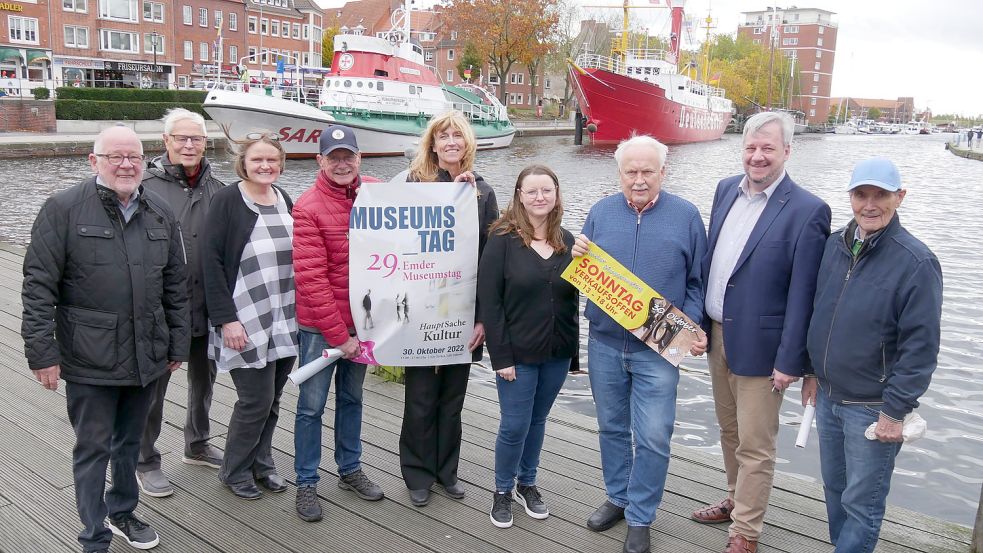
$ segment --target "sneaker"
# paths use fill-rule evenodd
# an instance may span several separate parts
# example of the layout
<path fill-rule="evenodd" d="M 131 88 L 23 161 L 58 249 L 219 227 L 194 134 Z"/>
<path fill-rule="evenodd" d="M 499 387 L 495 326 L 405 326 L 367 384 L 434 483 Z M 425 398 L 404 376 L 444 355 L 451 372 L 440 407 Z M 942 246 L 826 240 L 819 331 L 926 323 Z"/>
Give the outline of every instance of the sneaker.
<path fill-rule="evenodd" d="M 113 533 L 125 539 L 130 546 L 142 550 L 151 549 L 159 544 L 159 536 L 149 525 L 139 520 L 131 513 L 124 513 L 109 518 L 109 528 Z"/>
<path fill-rule="evenodd" d="M 384 494 L 381 488 L 370 480 L 361 469 L 352 473 L 338 477 L 338 487 L 344 490 L 350 490 L 355 492 L 360 498 L 370 501 L 377 501 L 383 499 Z"/>
<path fill-rule="evenodd" d="M 513 525 L 512 506 L 512 491 L 502 493 L 500 492 L 493 493 L 493 504 L 490 515 L 490 518 L 493 525 L 499 528 L 508 528 Z"/>
<path fill-rule="evenodd" d="M 302 486 L 297 488 L 296 503 L 296 510 L 299 518 L 307 522 L 315 522 L 322 520 L 322 509 L 317 494 L 317 490 L 315 486 Z"/>
<path fill-rule="evenodd" d="M 223 461 L 223 453 L 213 446 L 208 445 L 204 451 L 197 453 L 185 453 L 182 459 L 185 464 L 204 466 L 216 469 L 220 469 Z"/>
<path fill-rule="evenodd" d="M 166 497 L 173 494 L 174 490 L 167 478 L 160 469 L 144 472 L 137 472 L 136 475 L 140 490 L 145 494 L 151 497 Z"/>
<path fill-rule="evenodd" d="M 544 519 L 549 516 L 549 512 L 536 486 L 535 485 L 529 486 L 518 485 L 516 488 L 516 501 L 522 505 L 529 516 L 536 519 Z"/>

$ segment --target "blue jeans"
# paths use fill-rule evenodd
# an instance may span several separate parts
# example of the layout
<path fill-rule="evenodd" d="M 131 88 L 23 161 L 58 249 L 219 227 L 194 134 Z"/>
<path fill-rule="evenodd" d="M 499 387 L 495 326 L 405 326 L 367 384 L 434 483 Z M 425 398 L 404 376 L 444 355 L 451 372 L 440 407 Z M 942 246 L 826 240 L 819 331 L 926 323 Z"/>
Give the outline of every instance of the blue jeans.
<path fill-rule="evenodd" d="M 512 491 L 517 476 L 519 485 L 529 486 L 535 484 L 540 455 L 544 439 L 546 418 L 566 378 L 571 358 L 550 360 L 534 364 L 516 364 L 515 369 L 516 378 L 512 382 L 496 376 L 500 408 L 500 423 L 495 450 L 495 476 L 496 492 Z"/>
<path fill-rule="evenodd" d="M 334 430 L 335 461 L 342 476 L 356 472 L 360 469 L 362 406 L 362 390 L 366 369 L 366 365 L 340 359 L 300 385 L 295 422 L 295 468 L 298 486 L 316 486 L 319 480 L 318 469 L 321 457 L 322 417 L 333 375 L 336 375 L 336 400 Z M 330 347 L 321 334 L 299 330 L 300 366 L 321 357 L 323 349 Z"/>
<path fill-rule="evenodd" d="M 589 376 L 597 414 L 602 468 L 608 501 L 625 509 L 626 522 L 631 526 L 649 526 L 654 520 L 663 495 L 670 455 L 670 443 L 673 430 L 679 371 L 653 350 L 631 353 L 610 346 L 591 336 L 588 341 L 588 358 Z"/>
<path fill-rule="evenodd" d="M 830 538 L 838 553 L 868 553 L 873 551 L 877 543 L 896 457 L 901 448 L 902 443 L 888 443 L 866 439 L 864 432 L 868 426 L 879 419 L 879 407 L 860 404 L 842 404 L 832 401 L 820 389 L 817 398 L 817 427 L 819 435 L 821 465 L 829 524 Z"/>

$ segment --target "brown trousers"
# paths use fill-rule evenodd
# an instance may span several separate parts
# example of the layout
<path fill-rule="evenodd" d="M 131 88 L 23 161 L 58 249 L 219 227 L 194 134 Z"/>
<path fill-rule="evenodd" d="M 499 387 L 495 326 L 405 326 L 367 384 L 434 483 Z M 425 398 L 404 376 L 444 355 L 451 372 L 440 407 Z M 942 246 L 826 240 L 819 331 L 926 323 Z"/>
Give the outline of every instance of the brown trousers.
<path fill-rule="evenodd" d="M 714 321 L 712 325 L 710 346 L 708 357 L 716 413 L 720 429 L 721 445 L 727 478 L 728 492 L 735 505 L 731 515 L 730 534 L 740 534 L 755 542 L 760 536 L 772 486 L 782 394 L 772 391 L 772 382 L 769 377 L 738 376 L 730 372 L 723 341 L 723 325 Z"/>

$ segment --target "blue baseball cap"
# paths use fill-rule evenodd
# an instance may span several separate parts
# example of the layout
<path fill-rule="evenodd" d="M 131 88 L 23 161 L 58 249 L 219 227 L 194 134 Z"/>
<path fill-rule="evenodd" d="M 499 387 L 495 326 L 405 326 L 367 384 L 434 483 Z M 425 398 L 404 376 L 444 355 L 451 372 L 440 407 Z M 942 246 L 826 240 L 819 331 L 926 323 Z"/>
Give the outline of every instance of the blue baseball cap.
<path fill-rule="evenodd" d="M 341 125 L 331 125 L 321 133 L 319 141 L 319 150 L 322 155 L 326 155 L 335 150 L 340 148 L 344 148 L 354 153 L 359 153 L 359 149 L 357 143 L 354 131 L 349 127 Z"/>
<path fill-rule="evenodd" d="M 851 181 L 847 189 L 849 191 L 863 185 L 872 185 L 891 192 L 896 192 L 902 188 L 900 176 L 897 168 L 892 161 L 885 158 L 872 158 L 860 162 L 856 165 L 852 174 Z"/>

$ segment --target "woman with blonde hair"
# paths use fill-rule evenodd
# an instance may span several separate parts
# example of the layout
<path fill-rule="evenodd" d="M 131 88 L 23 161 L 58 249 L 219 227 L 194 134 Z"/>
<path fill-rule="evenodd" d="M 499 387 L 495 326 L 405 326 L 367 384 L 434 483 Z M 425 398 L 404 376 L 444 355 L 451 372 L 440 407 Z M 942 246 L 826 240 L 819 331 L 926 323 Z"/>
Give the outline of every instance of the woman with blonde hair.
<path fill-rule="evenodd" d="M 202 256 L 206 301 L 211 329 L 209 357 L 214 360 L 218 371 L 230 373 L 238 395 L 229 424 L 224 458 L 218 477 L 237 497 L 257 500 L 262 494 L 256 483 L 273 492 L 281 492 L 287 489 L 286 481 L 277 474 L 272 455 L 272 437 L 277 423 L 281 393 L 297 356 L 297 328 L 292 257 L 292 200 L 276 183 L 283 171 L 285 152 L 276 135 L 269 132 L 249 133 L 238 145 L 234 168 L 241 181 L 217 192 L 213 197 L 208 212 Z"/>
<path fill-rule="evenodd" d="M 430 502 L 432 483 L 439 482 L 451 498 L 462 499 L 466 490 L 457 478 L 462 430 L 461 416 L 470 372 L 470 363 L 451 365 L 407 368 L 405 372 L 405 393 L 404 414 L 400 440 L 400 461 L 402 474 L 409 491 L 411 502 L 416 506 L 424 506 Z M 491 223 L 498 218 L 498 208 L 494 190 L 473 170 L 476 148 L 475 135 L 466 118 L 457 110 L 432 118 L 422 136 L 419 149 L 408 170 L 395 177 L 392 181 L 425 182 L 468 182 L 474 187 L 478 202 L 479 238 L 478 253 L 480 258 Z M 481 360 L 485 331 L 476 312 L 474 329 L 469 345 L 473 361 Z M 404 317 L 408 320 L 408 307 L 404 296 Z"/>
<path fill-rule="evenodd" d="M 492 366 L 495 371 L 500 407 L 500 423 L 495 450 L 495 490 L 490 516 L 495 527 L 506 528 L 512 525 L 513 487 L 516 499 L 531 518 L 544 519 L 550 514 L 536 485 L 536 476 L 545 434 L 546 418 L 578 353 L 578 290 L 559 276 L 571 262 L 572 234 L 561 227 L 563 211 L 558 178 L 549 167 L 532 164 L 521 171 L 516 182 L 512 199 L 501 218 L 492 225 L 486 248 L 479 265 L 478 296 Z"/>

